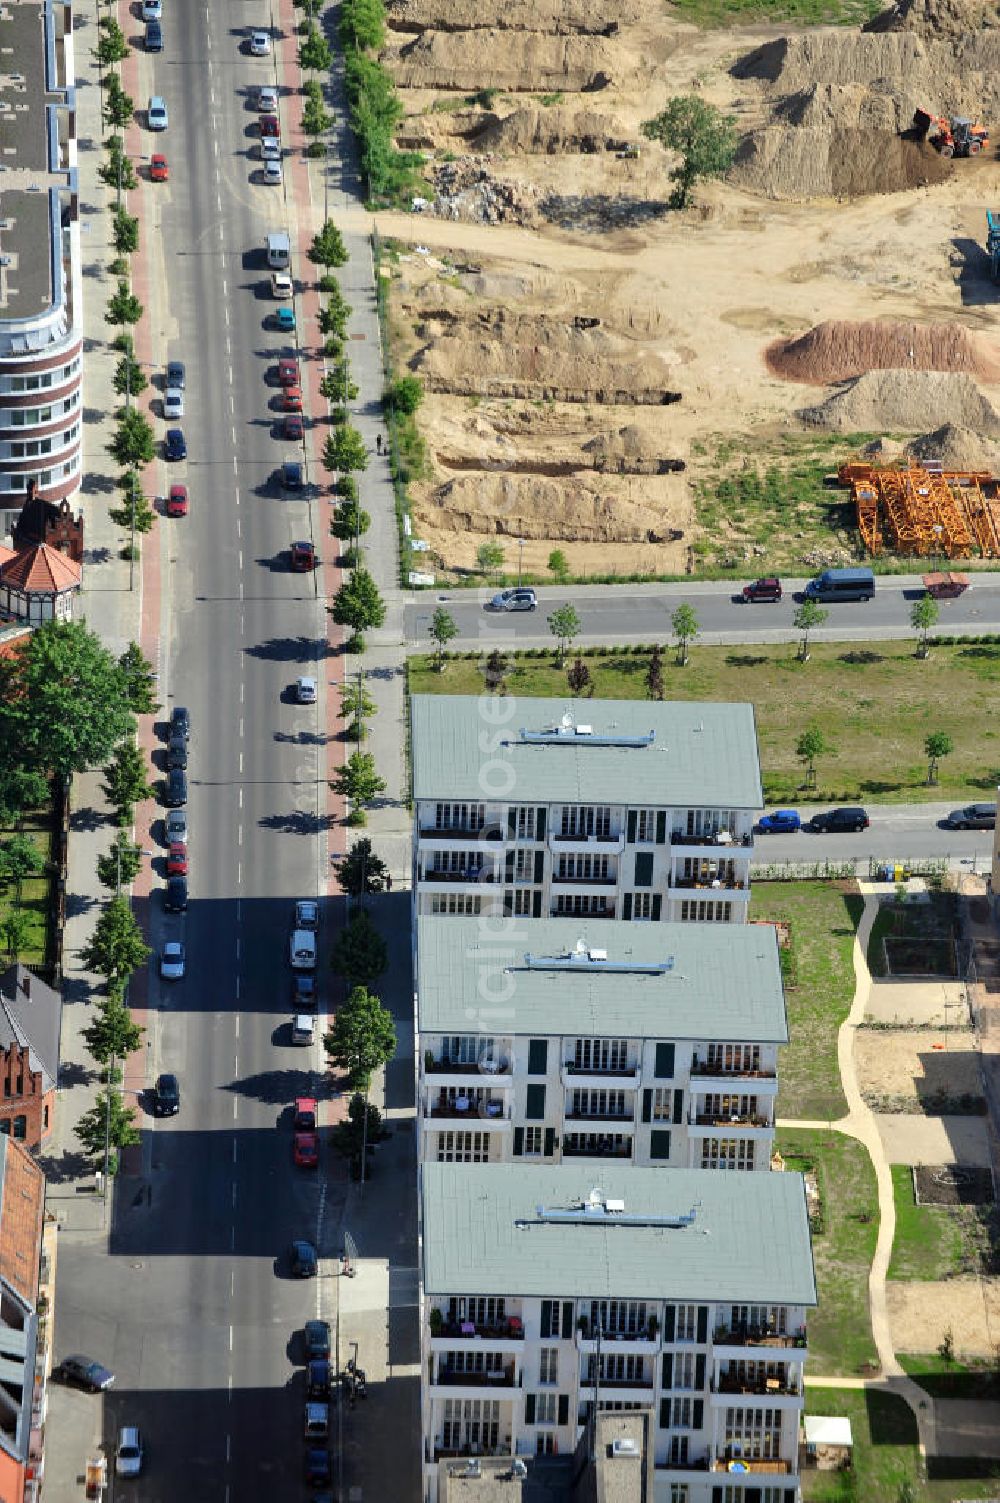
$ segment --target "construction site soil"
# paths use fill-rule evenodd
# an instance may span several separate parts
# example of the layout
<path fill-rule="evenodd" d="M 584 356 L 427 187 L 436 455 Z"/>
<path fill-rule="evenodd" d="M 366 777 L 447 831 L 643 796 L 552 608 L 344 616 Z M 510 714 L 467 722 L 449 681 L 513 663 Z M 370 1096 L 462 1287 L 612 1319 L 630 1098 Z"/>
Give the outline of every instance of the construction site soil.
<path fill-rule="evenodd" d="M 500 0 L 390 0 L 385 61 L 405 107 L 396 141 L 427 156 L 414 213 L 378 216 L 401 251 L 389 268 L 394 357 L 420 375 L 428 395 L 418 417 L 429 459 L 413 489 L 415 534 L 429 544 L 429 562 L 444 575 L 470 570 L 484 538 L 525 538 L 524 569 L 544 576 L 550 548 L 560 547 L 575 574 L 676 572 L 763 554 L 750 525 L 715 509 L 710 536 L 698 524 L 699 497 L 741 461 L 766 466 L 790 436 L 834 465 L 862 449 L 856 435 L 882 435 L 893 455 L 993 458 L 1000 445 L 1000 347 L 991 338 L 997 294 L 983 250 L 985 205 L 1000 204 L 1000 170 L 993 155 L 956 162 L 906 134 L 916 107 L 1000 123 L 1000 31 L 979 6 L 912 0 L 879 17 L 870 29 L 702 31 L 673 17 L 662 1 Z M 726 181 L 701 185 L 687 213 L 669 209 L 671 156 L 640 129 L 673 95 L 693 92 L 735 116 L 742 141 Z M 810 509 L 798 501 L 786 532 L 760 521 L 769 564 L 802 567 L 828 540 L 829 508 L 818 499 Z M 802 384 L 827 389 L 804 407 Z"/>

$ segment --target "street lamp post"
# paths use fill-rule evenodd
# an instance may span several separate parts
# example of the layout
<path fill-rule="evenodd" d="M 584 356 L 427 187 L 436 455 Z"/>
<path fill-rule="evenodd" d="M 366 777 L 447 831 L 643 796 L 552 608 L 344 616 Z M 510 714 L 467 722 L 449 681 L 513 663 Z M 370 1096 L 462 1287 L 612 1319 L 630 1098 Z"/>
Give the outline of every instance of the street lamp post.
<path fill-rule="evenodd" d="M 525 539 L 519 537 L 518 542 L 519 555 L 518 562 L 518 587 L 522 585 L 523 563 L 523 551 L 525 544 Z"/>

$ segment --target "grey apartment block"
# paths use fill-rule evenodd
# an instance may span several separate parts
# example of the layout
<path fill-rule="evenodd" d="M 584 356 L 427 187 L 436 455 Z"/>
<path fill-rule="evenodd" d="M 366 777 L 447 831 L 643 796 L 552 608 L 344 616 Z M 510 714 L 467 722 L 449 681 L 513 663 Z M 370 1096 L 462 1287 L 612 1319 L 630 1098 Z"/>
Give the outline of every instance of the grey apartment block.
<path fill-rule="evenodd" d="M 777 1090 L 777 1050 L 788 1038 L 776 932 L 767 925 L 648 924 L 562 919 L 542 920 L 420 917 L 416 929 L 418 1124 L 421 1160 L 470 1164 L 518 1161 L 528 1164 L 571 1163 L 595 1173 L 621 1162 L 670 1168 L 767 1170 L 770 1166 Z"/>
<path fill-rule="evenodd" d="M 794 1503 L 798 1493 L 797 1452 L 806 1352 L 805 1312 L 817 1302 L 802 1177 L 788 1173 L 748 1176 L 630 1167 L 605 1168 L 597 1190 L 583 1166 L 564 1164 L 526 1172 L 516 1163 L 470 1167 L 424 1163 L 422 1175 L 422 1406 L 424 1493 L 428 1503 L 437 1503 L 439 1479 L 459 1457 L 523 1457 L 574 1452 L 595 1408 L 649 1411 L 656 1498 L 714 1503 L 724 1486 L 726 1503 Z"/>
<path fill-rule="evenodd" d="M 763 803 L 753 708 L 747 704 L 588 701 L 585 707 L 563 700 L 415 695 L 411 704 L 415 807 L 414 890 L 417 915 L 507 914 L 515 916 L 740 923 L 746 922 L 754 823 Z"/>

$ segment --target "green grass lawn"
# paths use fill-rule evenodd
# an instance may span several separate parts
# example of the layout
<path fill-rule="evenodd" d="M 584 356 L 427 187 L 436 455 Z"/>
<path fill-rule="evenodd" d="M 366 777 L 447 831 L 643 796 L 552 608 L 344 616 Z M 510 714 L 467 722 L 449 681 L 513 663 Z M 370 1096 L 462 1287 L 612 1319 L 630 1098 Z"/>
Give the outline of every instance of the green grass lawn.
<path fill-rule="evenodd" d="M 779 1056 L 778 1116 L 833 1121 L 847 1110 L 837 1063 L 837 1031 L 850 1010 L 854 992 L 853 940 L 864 901 L 843 882 L 757 882 L 753 885 L 750 918 L 771 920 L 789 925 L 790 944 L 784 962 L 790 1043 Z"/>
<path fill-rule="evenodd" d="M 784 22 L 805 26 L 828 25 L 859 25 L 884 8 L 875 0 L 674 0 L 668 8 L 680 18 L 705 27 L 733 26 L 741 23 Z"/>
<path fill-rule="evenodd" d="M 775 1142 L 791 1171 L 815 1167 L 821 1202 L 821 1225 L 813 1229 L 813 1252 L 819 1300 L 818 1307 L 807 1314 L 808 1373 L 833 1376 L 866 1375 L 878 1361 L 868 1314 L 867 1281 L 878 1229 L 876 1180 L 868 1155 L 858 1142 L 828 1131 L 779 1131 Z"/>
<path fill-rule="evenodd" d="M 978 1364 L 956 1361 L 937 1352 L 930 1354 L 897 1354 L 900 1364 L 911 1377 L 932 1396 L 940 1398 L 981 1399 L 996 1402 L 1000 1397 L 1000 1376 L 995 1365 L 985 1360 Z"/>
<path fill-rule="evenodd" d="M 902 1488 L 908 1483 L 914 1503 L 954 1503 L 954 1499 L 977 1500 L 997 1497 L 997 1483 L 989 1478 L 1000 1469 L 993 1463 L 981 1463 L 978 1458 L 946 1458 L 928 1463 L 929 1478 L 921 1476 L 916 1422 L 907 1405 L 897 1396 L 877 1390 L 812 1389 L 806 1388 L 806 1413 L 850 1418 L 854 1443 L 854 1465 L 850 1471 L 838 1473 L 802 1472 L 802 1492 L 805 1503 L 899 1503 Z"/>
<path fill-rule="evenodd" d="M 978 1247 L 979 1220 L 974 1207 L 919 1206 L 915 1201 L 911 1169 L 904 1165 L 891 1165 L 896 1215 L 896 1230 L 888 1277 L 901 1280 L 938 1280 L 961 1274 L 979 1273 L 981 1269 Z"/>
<path fill-rule="evenodd" d="M 935 647 L 928 660 L 917 660 L 911 642 L 874 642 L 863 649 L 835 643 L 813 644 L 809 663 L 798 663 L 793 644 L 738 648 L 693 646 L 688 667 L 678 668 L 673 651 L 665 653 L 663 674 L 666 699 L 754 702 L 765 790 L 769 802 L 778 804 L 812 798 L 833 802 L 959 800 L 990 794 L 1000 780 L 1000 727 L 994 710 L 1000 681 L 1000 643 L 959 643 Z M 644 698 L 648 648 L 581 654 L 591 672 L 595 697 Z M 409 659 L 410 692 L 482 693 L 483 683 L 479 656 L 449 659 L 440 675 L 427 655 Z M 565 671 L 556 666 L 554 652 L 538 649 L 513 660 L 506 684 L 511 694 L 569 696 Z M 805 792 L 803 767 L 794 754 L 799 735 L 813 723 L 820 727 L 833 749 L 817 761 L 818 788 Z M 939 786 L 927 788 L 923 742 L 930 731 L 948 730 L 956 750 L 941 762 Z M 821 838 L 802 836 L 802 860 L 818 860 L 824 855 Z"/>
<path fill-rule="evenodd" d="M 21 908 L 27 915 L 30 922 L 27 944 L 18 957 L 22 963 L 39 966 L 45 964 L 47 914 L 50 900 L 52 875 L 46 870 L 40 876 L 26 878 L 22 885 Z M 47 864 L 51 858 L 51 833 L 48 810 L 23 817 L 20 832 L 32 838 Z M 15 904 L 15 891 L 13 883 L 5 883 L 0 878 L 0 924 Z M 0 939 L 0 968 L 10 961 L 5 942 Z M 16 832 L 11 828 L 0 828 L 0 843 Z"/>

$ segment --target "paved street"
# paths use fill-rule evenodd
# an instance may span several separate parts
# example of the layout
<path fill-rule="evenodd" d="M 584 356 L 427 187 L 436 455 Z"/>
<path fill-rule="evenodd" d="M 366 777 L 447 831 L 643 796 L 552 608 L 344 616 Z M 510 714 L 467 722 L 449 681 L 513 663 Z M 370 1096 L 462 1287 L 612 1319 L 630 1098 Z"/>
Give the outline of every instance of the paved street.
<path fill-rule="evenodd" d="M 866 876 L 869 857 L 882 861 L 921 861 L 929 858 L 947 861 L 949 866 L 982 872 L 988 869 L 992 844 L 992 832 L 955 830 L 943 828 L 944 817 L 959 804 L 955 802 L 908 805 L 866 805 L 871 822 L 869 829 L 859 833 L 817 834 L 805 831 L 782 835 L 756 835 L 755 840 L 754 867 L 763 867 L 771 863 L 859 862 L 858 871 Z M 830 805 L 800 805 L 801 819 L 806 820 L 816 811 Z"/>
<path fill-rule="evenodd" d="M 798 603 L 792 598 L 807 582 L 803 579 L 783 579 L 784 597 L 778 604 L 743 605 L 733 598 L 753 575 L 751 570 L 737 581 L 631 585 L 539 586 L 536 612 L 496 613 L 483 608 L 496 589 L 491 584 L 476 590 L 427 590 L 408 603 L 405 615 L 406 641 L 412 647 L 427 649 L 429 621 L 437 604 L 445 603 L 460 630 L 450 647 L 455 650 L 508 645 L 513 648 L 550 645 L 553 640 L 545 619 L 555 606 L 571 600 L 581 616 L 580 645 L 671 641 L 670 616 L 681 602 L 693 606 L 700 626 L 700 644 L 784 642 L 797 639 L 792 620 Z M 826 624 L 812 633 L 813 640 L 848 641 L 913 637 L 909 620 L 912 604 L 925 593 L 919 575 L 877 579 L 873 601 L 823 606 L 830 612 Z M 952 634 L 1000 633 L 1000 577 L 995 573 L 972 574 L 969 590 L 956 599 L 941 601 L 938 632 Z"/>

